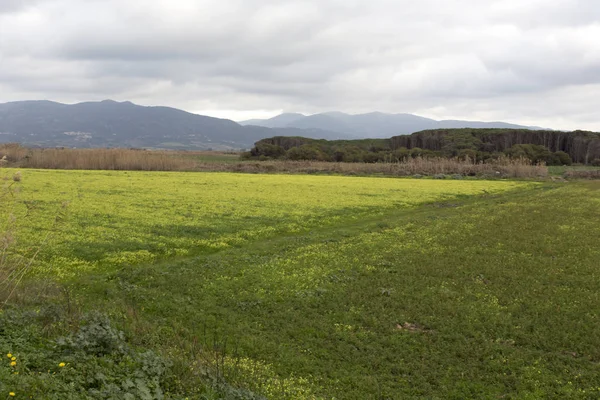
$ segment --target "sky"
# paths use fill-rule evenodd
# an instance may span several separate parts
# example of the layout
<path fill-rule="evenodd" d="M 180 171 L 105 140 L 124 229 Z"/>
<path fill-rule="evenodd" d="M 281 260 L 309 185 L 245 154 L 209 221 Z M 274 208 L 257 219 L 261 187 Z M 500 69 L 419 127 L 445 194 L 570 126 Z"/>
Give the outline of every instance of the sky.
<path fill-rule="evenodd" d="M 595 0 L 157 0 L 0 0 L 0 102 L 40 99 L 71 103 L 109 99 L 147 105 L 165 105 L 201 114 L 237 120 L 272 117 L 282 112 L 318 113 L 323 111 L 413 113 L 431 118 L 501 121 L 559 129 L 600 130 L 600 2 Z"/>

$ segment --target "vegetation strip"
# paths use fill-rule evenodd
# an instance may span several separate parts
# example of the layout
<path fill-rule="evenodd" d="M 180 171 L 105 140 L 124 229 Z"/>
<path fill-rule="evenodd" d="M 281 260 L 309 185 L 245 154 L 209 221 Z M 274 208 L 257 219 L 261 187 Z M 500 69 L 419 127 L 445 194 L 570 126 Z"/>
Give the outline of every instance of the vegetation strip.
<path fill-rule="evenodd" d="M 427 130 L 407 135 L 394 136 L 388 139 L 332 140 L 319 140 L 300 137 L 291 137 L 279 136 L 260 140 L 244 157 L 252 159 L 276 159 L 360 162 L 393 162 L 419 157 L 457 157 L 463 159 L 467 158 L 481 162 L 497 159 L 503 156 L 514 158 L 525 158 L 534 163 L 543 162 L 548 165 L 571 165 L 571 163 L 589 164 L 600 166 L 600 133 L 584 131 L 565 132 L 522 129 L 441 129 Z"/>

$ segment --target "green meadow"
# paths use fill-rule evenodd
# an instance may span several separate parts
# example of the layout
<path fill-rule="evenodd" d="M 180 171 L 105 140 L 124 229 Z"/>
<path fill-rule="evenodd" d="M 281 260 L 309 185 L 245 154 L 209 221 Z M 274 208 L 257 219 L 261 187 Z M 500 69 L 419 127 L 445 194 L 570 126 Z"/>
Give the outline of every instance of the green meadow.
<path fill-rule="evenodd" d="M 600 245 L 600 183 L 596 181 L 559 183 L 524 181 L 445 180 L 260 174 L 24 170 L 2 200 L 3 230 L 12 234 L 3 265 L 30 265 L 0 316 L 0 397 L 29 398 L 153 399 L 418 399 L 591 399 L 600 397 Z M 10 177 L 16 170 L 4 169 L 0 173 Z"/>

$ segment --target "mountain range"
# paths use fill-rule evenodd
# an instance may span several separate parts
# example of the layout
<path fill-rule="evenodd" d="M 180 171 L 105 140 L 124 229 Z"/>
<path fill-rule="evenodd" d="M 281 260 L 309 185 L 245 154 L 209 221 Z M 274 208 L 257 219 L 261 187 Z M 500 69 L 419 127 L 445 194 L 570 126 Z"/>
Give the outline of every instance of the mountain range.
<path fill-rule="evenodd" d="M 463 121 L 459 120 L 435 120 L 411 114 L 389 114 L 378 112 L 351 115 L 340 112 L 327 112 L 307 116 L 302 114 L 294 113 L 285 113 L 269 119 L 256 119 L 239 122 L 245 126 L 260 126 L 274 128 L 322 129 L 328 131 L 342 133 L 350 138 L 380 138 L 413 133 L 424 130 L 435 129 L 468 128 L 496 128 L 519 129 L 544 129 L 537 127 L 532 127 L 500 122 Z"/>
<path fill-rule="evenodd" d="M 267 120 L 254 120 L 239 122 L 199 115 L 168 107 L 149 107 L 136 105 L 130 102 L 118 102 L 110 100 L 80 103 L 71 105 L 42 100 L 13 102 L 0 104 L 0 142 L 18 142 L 28 146 L 51 147 L 59 146 L 70 147 L 121 147 L 167 149 L 203 149 L 226 150 L 249 148 L 260 139 L 276 136 L 300 136 L 318 139 L 349 139 L 383 137 L 411 133 L 427 129 L 469 127 L 530 128 L 500 122 L 438 121 L 409 114 L 393 114 L 375 113 L 356 115 L 332 112 L 306 116 L 302 114 L 283 114 Z"/>

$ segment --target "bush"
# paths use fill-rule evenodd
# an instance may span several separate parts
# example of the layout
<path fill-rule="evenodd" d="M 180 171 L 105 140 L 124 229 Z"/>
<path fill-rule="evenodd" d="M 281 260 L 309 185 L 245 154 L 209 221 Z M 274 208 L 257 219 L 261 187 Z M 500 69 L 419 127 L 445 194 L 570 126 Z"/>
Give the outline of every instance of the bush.
<path fill-rule="evenodd" d="M 115 353 L 120 354 L 124 354 L 128 351 L 126 350 L 124 333 L 112 327 L 107 317 L 97 313 L 92 313 L 88 318 L 85 325 L 80 328 L 79 331 L 69 336 L 58 339 L 57 343 L 66 351 L 75 352 L 80 351 L 99 356 Z"/>
<path fill-rule="evenodd" d="M 572 160 L 569 154 L 563 151 L 558 151 L 554 153 L 555 165 L 565 165 L 569 166 L 572 165 Z"/>
<path fill-rule="evenodd" d="M 418 147 L 415 147 L 410 150 L 410 156 L 413 158 L 419 158 L 424 156 L 425 152 L 424 150 Z"/>
<path fill-rule="evenodd" d="M 247 151 L 240 153 L 240 160 L 248 160 L 252 158 L 252 153 L 248 151 Z"/>
<path fill-rule="evenodd" d="M 463 160 L 476 161 L 478 157 L 478 152 L 474 150 L 470 149 L 465 149 L 458 151 L 457 156 L 460 160 Z"/>
<path fill-rule="evenodd" d="M 600 167 L 600 158 L 598 158 L 594 159 L 591 163 L 591 165 L 596 167 Z"/>
<path fill-rule="evenodd" d="M 309 145 L 303 145 L 299 147 L 293 147 L 288 150 L 285 154 L 287 159 L 296 161 L 301 160 L 325 160 L 328 158 L 320 149 L 313 147 Z"/>
<path fill-rule="evenodd" d="M 383 160 L 382 159 L 381 157 L 378 153 L 374 153 L 368 152 L 370 153 L 365 153 L 363 156 L 363 161 L 366 163 L 376 163 Z"/>
<path fill-rule="evenodd" d="M 267 143 L 260 143 L 255 146 L 250 152 L 251 156 L 256 157 L 260 157 L 262 156 L 272 158 L 278 158 L 284 156 L 286 152 L 284 148 L 280 146 Z"/>
<path fill-rule="evenodd" d="M 400 162 L 404 161 L 410 157 L 410 152 L 406 147 L 402 147 L 397 149 L 396 149 L 393 154 L 394 161 Z"/>
<path fill-rule="evenodd" d="M 539 145 L 527 144 L 519 144 L 511 147 L 506 153 L 509 157 L 514 159 L 523 158 L 529 159 L 533 163 L 538 163 L 542 162 L 548 165 L 555 165 L 557 161 L 554 154 L 547 148 L 543 146 Z"/>

